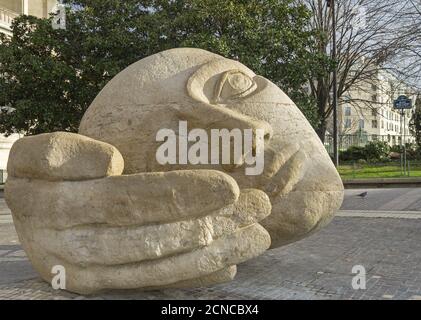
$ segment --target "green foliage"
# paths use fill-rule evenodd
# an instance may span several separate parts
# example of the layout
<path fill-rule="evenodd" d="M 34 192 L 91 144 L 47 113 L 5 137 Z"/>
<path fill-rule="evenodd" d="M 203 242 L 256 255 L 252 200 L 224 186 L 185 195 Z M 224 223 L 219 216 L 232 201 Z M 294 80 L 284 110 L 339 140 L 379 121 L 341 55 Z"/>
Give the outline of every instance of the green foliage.
<path fill-rule="evenodd" d="M 291 96 L 315 127 L 319 122 L 314 102 L 306 95 L 302 85 L 315 73 L 322 71 L 328 57 L 310 55 L 308 49 L 314 45 L 315 35 L 308 29 L 309 13 L 306 7 L 292 0 L 127 0 L 68 0 L 63 1 L 73 8 L 67 12 L 67 30 L 52 30 L 50 19 L 40 19 L 29 16 L 18 17 L 13 24 L 14 37 L 10 40 L 3 36 L 0 39 L 0 104 L 13 108 L 14 112 L 4 113 L 0 119 L 0 131 L 9 134 L 16 132 L 31 134 L 61 130 L 77 131 L 81 117 L 91 102 L 106 83 L 120 71 L 137 60 L 166 49 L 178 47 L 193 47 L 202 48 L 242 62 L 259 74 L 273 81 Z"/>
<path fill-rule="evenodd" d="M 407 159 L 410 160 L 421 160 L 421 149 L 417 144 L 413 144 L 407 143 L 406 145 L 407 155 Z"/>
<path fill-rule="evenodd" d="M 364 147 L 366 156 L 366 160 L 371 162 L 380 161 L 387 158 L 390 152 L 390 147 L 387 142 L 379 141 L 371 141 Z"/>
<path fill-rule="evenodd" d="M 421 148 L 415 143 L 406 143 L 406 147 L 407 157 L 408 160 L 421 160 Z M 399 145 L 396 145 L 391 147 L 391 152 L 394 152 L 402 154 L 404 152 L 404 148 Z"/>
<path fill-rule="evenodd" d="M 412 117 L 410 121 L 409 126 L 411 133 L 415 136 L 418 147 L 421 148 L 421 95 L 418 95 L 415 104 L 415 108 Z"/>
<path fill-rule="evenodd" d="M 357 160 L 357 162 L 358 165 L 363 165 L 367 164 L 367 161 L 364 159 L 361 159 Z"/>
<path fill-rule="evenodd" d="M 399 145 L 392 145 L 394 146 L 390 147 L 390 152 L 398 153 L 402 153 L 403 152 L 403 148 Z"/>
<path fill-rule="evenodd" d="M 390 147 L 386 142 L 378 141 L 371 141 L 363 147 L 361 146 L 352 146 L 345 151 L 341 151 L 340 156 L 340 161 L 360 161 L 362 160 L 371 162 L 382 161 L 387 161 L 390 151 Z"/>
<path fill-rule="evenodd" d="M 365 153 L 365 148 L 360 146 L 352 146 L 347 149 L 348 150 L 340 151 L 340 160 L 343 161 L 356 161 L 362 159 L 366 160 Z"/>

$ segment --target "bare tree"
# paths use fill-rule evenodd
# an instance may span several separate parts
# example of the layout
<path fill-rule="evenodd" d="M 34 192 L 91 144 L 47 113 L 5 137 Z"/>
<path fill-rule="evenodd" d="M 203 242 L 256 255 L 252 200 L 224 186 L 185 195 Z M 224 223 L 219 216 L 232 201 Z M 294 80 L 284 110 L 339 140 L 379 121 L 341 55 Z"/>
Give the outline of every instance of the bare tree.
<path fill-rule="evenodd" d="M 393 63 L 397 64 L 400 68 L 396 72 L 399 77 L 403 78 L 414 87 L 418 95 L 421 91 L 421 0 L 408 0 L 407 5 L 404 11 L 402 11 L 400 23 L 405 32 L 410 35 L 407 39 L 405 46 L 402 49 Z"/>
<path fill-rule="evenodd" d="M 336 0 L 337 8 L 336 12 L 337 26 L 336 34 L 337 38 L 337 58 L 336 63 L 338 70 L 338 93 L 339 103 L 343 102 L 343 98 L 347 94 L 347 102 L 359 106 L 365 105 L 371 108 L 376 108 L 384 102 L 376 100 L 372 93 L 379 89 L 378 84 L 379 73 L 383 71 L 393 73 L 397 69 L 393 62 L 402 53 L 401 49 L 406 47 L 413 36 L 410 31 L 404 28 L 401 21 L 403 12 L 408 12 L 408 8 L 413 5 L 409 1 L 393 0 L 382 1 L 378 0 Z M 312 12 L 311 28 L 318 30 L 320 35 L 317 41 L 318 45 L 314 49 L 313 54 L 331 54 L 332 32 L 332 16 L 326 0 L 299 0 L 307 5 Z M 324 139 L 333 108 L 331 96 L 332 88 L 332 77 L 329 71 L 315 78 L 309 80 L 310 92 L 317 102 L 318 113 L 321 121 L 318 131 L 320 138 Z M 351 94 L 356 91 L 360 94 Z"/>

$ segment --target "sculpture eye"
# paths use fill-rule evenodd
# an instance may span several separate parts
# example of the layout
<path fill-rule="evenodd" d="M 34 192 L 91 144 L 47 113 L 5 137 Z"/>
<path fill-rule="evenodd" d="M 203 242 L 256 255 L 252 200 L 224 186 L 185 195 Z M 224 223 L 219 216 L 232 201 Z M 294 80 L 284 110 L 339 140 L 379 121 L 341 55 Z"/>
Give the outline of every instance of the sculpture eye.
<path fill-rule="evenodd" d="M 224 103 L 229 102 L 233 100 L 239 99 L 244 97 L 256 90 L 257 86 L 254 80 L 243 72 L 239 70 L 231 70 L 226 72 L 222 75 L 220 80 L 217 84 L 215 90 L 214 103 Z"/>

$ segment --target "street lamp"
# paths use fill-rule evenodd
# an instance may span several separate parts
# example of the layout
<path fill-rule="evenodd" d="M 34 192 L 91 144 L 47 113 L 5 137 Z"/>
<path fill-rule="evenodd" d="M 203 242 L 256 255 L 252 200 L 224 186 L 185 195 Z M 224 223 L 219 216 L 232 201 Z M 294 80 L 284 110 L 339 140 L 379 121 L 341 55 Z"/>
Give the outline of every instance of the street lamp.
<path fill-rule="evenodd" d="M 333 160 L 336 167 L 338 167 L 339 163 L 338 140 L 338 107 L 337 84 L 337 67 L 336 63 L 337 57 L 336 34 L 336 11 L 335 0 L 327 0 L 327 6 L 330 10 L 332 19 L 332 58 L 335 62 L 335 66 L 333 72 L 333 132 L 333 142 L 334 158 Z"/>

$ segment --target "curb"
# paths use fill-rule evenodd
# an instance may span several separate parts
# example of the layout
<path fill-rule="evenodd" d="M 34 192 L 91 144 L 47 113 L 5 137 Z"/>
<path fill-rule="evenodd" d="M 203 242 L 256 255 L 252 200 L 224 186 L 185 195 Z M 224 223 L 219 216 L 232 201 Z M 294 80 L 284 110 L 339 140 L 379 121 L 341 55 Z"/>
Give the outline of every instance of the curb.
<path fill-rule="evenodd" d="M 335 217 L 358 218 L 377 218 L 400 219 L 414 219 L 418 220 L 421 219 L 421 211 L 387 211 L 365 210 L 339 210 Z"/>
<path fill-rule="evenodd" d="M 380 178 L 376 179 L 361 179 L 343 180 L 343 182 L 345 189 L 366 188 L 404 188 L 417 187 L 421 187 L 421 178 Z"/>

